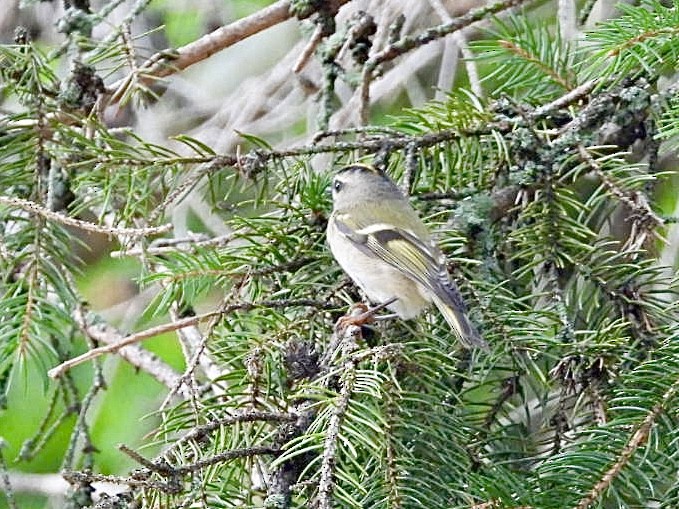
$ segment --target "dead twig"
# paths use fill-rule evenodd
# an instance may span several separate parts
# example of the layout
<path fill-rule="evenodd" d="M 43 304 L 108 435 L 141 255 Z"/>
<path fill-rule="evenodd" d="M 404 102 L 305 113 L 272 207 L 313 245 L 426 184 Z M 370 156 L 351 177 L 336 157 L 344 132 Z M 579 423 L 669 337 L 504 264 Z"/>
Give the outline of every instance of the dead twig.
<path fill-rule="evenodd" d="M 148 236 L 166 233 L 172 229 L 172 224 L 167 224 L 154 227 L 135 228 L 115 227 L 108 227 L 73 218 L 60 213 L 49 210 L 34 202 L 18 198 L 0 196 L 0 205 L 4 205 L 10 207 L 19 208 L 31 214 L 37 215 L 45 219 L 72 227 L 91 232 L 103 234 L 110 236 Z"/>
<path fill-rule="evenodd" d="M 293 17 L 289 0 L 280 0 L 275 3 L 252 14 L 227 25 L 220 27 L 198 39 L 173 51 L 164 50 L 155 54 L 138 67 L 136 83 L 143 85 L 151 84 L 159 79 L 179 72 L 198 62 L 205 60 L 216 53 L 262 31 L 285 21 Z M 114 90 L 113 97 L 119 101 L 124 95 L 117 92 L 120 88 L 125 88 L 130 82 L 130 78 L 126 77 L 111 85 L 109 89 Z M 350 0 L 334 0 L 338 8 Z M 109 105 L 115 102 L 109 101 Z"/>
<path fill-rule="evenodd" d="M 165 333 L 196 325 L 208 319 L 224 315 L 237 310 L 248 311 L 257 308 L 281 308 L 299 306 L 308 306 L 323 309 L 329 309 L 333 307 L 330 303 L 307 299 L 297 299 L 293 300 L 279 300 L 256 302 L 241 302 L 227 306 L 223 309 L 212 311 L 156 326 L 130 335 L 115 343 L 95 348 L 62 363 L 48 371 L 48 376 L 52 378 L 58 378 L 67 371 L 78 365 L 108 353 L 116 353 L 122 348 Z"/>
<path fill-rule="evenodd" d="M 110 344 L 92 349 L 78 356 L 68 360 L 62 363 L 48 371 L 48 376 L 52 378 L 57 378 L 63 375 L 67 371 L 76 366 L 105 354 L 118 352 L 122 348 L 161 334 L 177 330 L 183 327 L 188 327 L 197 324 L 206 319 L 219 314 L 218 310 L 190 317 L 174 322 L 164 324 L 141 331 L 130 335 L 115 343 Z"/>
<path fill-rule="evenodd" d="M 370 100 L 370 84 L 376 72 L 381 65 L 406 53 L 417 47 L 422 46 L 456 32 L 492 15 L 525 3 L 530 0 L 502 0 L 483 7 L 470 10 L 465 14 L 443 24 L 432 27 L 415 36 L 408 36 L 388 45 L 380 51 L 372 55 L 364 65 L 360 90 L 360 114 L 361 124 L 366 125 L 368 118 L 368 108 Z"/>

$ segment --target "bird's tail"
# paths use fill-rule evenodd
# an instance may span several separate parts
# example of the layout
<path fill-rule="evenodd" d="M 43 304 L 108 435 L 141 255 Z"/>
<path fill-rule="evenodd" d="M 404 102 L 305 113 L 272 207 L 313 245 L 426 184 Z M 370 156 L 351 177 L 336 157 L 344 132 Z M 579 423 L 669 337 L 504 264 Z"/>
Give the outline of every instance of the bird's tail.
<path fill-rule="evenodd" d="M 481 348 L 485 350 L 489 349 L 487 342 L 481 337 L 478 331 L 466 315 L 463 304 L 459 295 L 454 296 L 458 298 L 448 297 L 447 292 L 443 296 L 439 295 L 434 295 L 433 300 L 437 307 L 456 334 L 464 347 L 469 348 Z"/>

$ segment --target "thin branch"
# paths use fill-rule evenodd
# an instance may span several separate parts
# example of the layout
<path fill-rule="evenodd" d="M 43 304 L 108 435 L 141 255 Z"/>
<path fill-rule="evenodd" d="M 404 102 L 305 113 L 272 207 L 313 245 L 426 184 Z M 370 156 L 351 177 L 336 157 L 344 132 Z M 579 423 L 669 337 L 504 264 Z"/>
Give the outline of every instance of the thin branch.
<path fill-rule="evenodd" d="M 144 349 L 137 345 L 129 345 L 119 349 L 118 354 L 133 366 L 149 374 L 158 381 L 170 389 L 179 378 L 180 375 L 171 367 L 160 359 L 154 354 Z M 74 318 L 82 331 L 94 341 L 98 343 L 103 343 L 107 345 L 115 345 L 125 340 L 125 336 L 112 326 L 105 322 L 88 323 L 83 309 L 78 309 L 74 314 Z M 188 395 L 183 394 L 184 398 Z"/>
<path fill-rule="evenodd" d="M 286 0 L 279 1 L 250 15 L 240 19 L 228 25 L 223 26 L 196 40 L 173 51 L 164 50 L 155 54 L 139 67 L 139 75 L 136 80 L 138 84 L 148 85 L 160 78 L 172 75 L 208 58 L 216 53 L 266 29 L 281 23 L 293 17 L 290 7 L 291 2 Z M 117 90 L 126 87 L 131 80 L 127 77 L 111 85 L 108 89 Z M 114 97 L 110 104 L 120 100 L 125 95 L 114 91 Z M 350 0 L 333 0 L 338 9 Z"/>
<path fill-rule="evenodd" d="M 76 366 L 105 354 L 118 352 L 122 348 L 155 336 L 180 329 L 180 328 L 195 325 L 207 319 L 219 314 L 219 310 L 185 318 L 176 322 L 159 325 L 130 335 L 117 342 L 89 350 L 83 354 L 62 363 L 48 371 L 48 376 L 52 378 L 57 378 L 63 375 L 67 371 Z"/>
<path fill-rule="evenodd" d="M 268 422 L 291 422 L 298 419 L 298 415 L 293 413 L 277 412 L 250 410 L 244 410 L 210 422 L 193 428 L 185 435 L 179 438 L 172 446 L 173 449 L 191 440 L 200 440 L 213 431 L 223 426 L 231 425 L 236 423 L 265 421 Z"/>
<path fill-rule="evenodd" d="M 0 196 L 0 204 L 5 206 L 19 208 L 31 214 L 39 216 L 45 219 L 83 230 L 103 234 L 110 236 L 148 236 L 166 233 L 172 229 L 172 224 L 167 224 L 155 227 L 131 228 L 108 227 L 73 218 L 47 209 L 34 202 L 18 198 L 10 197 Z"/>
<path fill-rule="evenodd" d="M 396 134 L 397 130 L 385 128 L 362 128 L 352 130 L 356 132 L 385 132 L 383 137 L 376 136 L 359 140 L 335 142 L 331 144 L 323 144 L 313 143 L 281 150 L 272 150 L 254 149 L 245 154 L 227 154 L 181 158 L 165 158 L 115 159 L 116 163 L 129 165 L 144 166 L 170 164 L 201 164 L 205 165 L 180 185 L 181 193 L 171 193 L 157 209 L 165 210 L 168 205 L 179 198 L 201 179 L 206 176 L 228 167 L 234 168 L 243 178 L 253 178 L 265 170 L 269 162 L 281 159 L 332 153 L 343 153 L 359 151 L 374 153 L 385 149 L 398 150 L 411 146 L 420 148 L 433 146 L 448 141 L 458 140 L 466 136 L 478 136 L 489 134 L 494 130 L 503 133 L 511 130 L 513 125 L 522 123 L 523 119 L 517 118 L 511 121 L 505 120 L 493 123 L 481 123 L 468 129 L 447 129 L 415 136 L 402 133 Z M 135 235 L 136 229 L 111 229 L 112 235 L 121 234 Z M 76 220 L 51 212 L 55 220 L 72 221 Z M 335 133 L 351 133 L 351 130 L 323 132 L 322 137 L 331 136 Z M 91 225 L 98 232 L 108 234 L 106 227 Z M 105 157 L 100 157 L 96 163 L 113 162 Z M 157 227 L 159 233 L 163 233 L 165 228 L 170 229 L 170 225 Z M 153 219 L 158 214 L 152 213 L 149 217 Z M 92 224 L 84 222 L 83 228 Z M 33 202 L 25 202 L 31 206 Z"/>
<path fill-rule="evenodd" d="M 130 335 L 115 343 L 92 349 L 80 355 L 62 363 L 48 371 L 48 376 L 52 378 L 58 378 L 67 371 L 78 365 L 108 353 L 116 353 L 122 348 L 165 333 L 196 325 L 210 318 L 224 315 L 237 310 L 248 311 L 258 308 L 281 308 L 299 306 L 307 306 L 322 309 L 332 309 L 334 306 L 326 302 L 322 302 L 310 299 L 296 299 L 292 300 L 279 300 L 256 302 L 243 302 L 230 305 L 222 310 L 217 310 L 181 319 L 177 321 L 156 326 Z"/>
<path fill-rule="evenodd" d="M 471 10 L 465 14 L 443 24 L 429 28 L 419 35 L 405 37 L 398 41 L 389 45 L 385 48 L 371 57 L 365 65 L 373 70 L 379 65 L 395 58 L 417 47 L 422 46 L 458 31 L 468 26 L 489 16 L 528 2 L 530 0 L 503 0 L 486 6 Z"/>
<path fill-rule="evenodd" d="M 456 32 L 492 15 L 528 2 L 529 0 L 503 0 L 480 8 L 470 10 L 465 14 L 446 23 L 432 27 L 415 36 L 408 36 L 388 45 L 382 50 L 372 55 L 364 65 L 360 91 L 360 116 L 362 125 L 367 123 L 368 110 L 370 94 L 369 89 L 375 72 L 379 66 L 400 56 L 417 47 L 422 46 Z"/>
<path fill-rule="evenodd" d="M 664 394 L 660 402 L 654 406 L 646 416 L 637 430 L 633 433 L 628 442 L 622 450 L 618 457 L 617 461 L 608 469 L 588 494 L 581 499 L 574 509 L 587 509 L 598 500 L 601 496 L 610 486 L 613 481 L 621 472 L 630 461 L 637 449 L 645 443 L 655 422 L 667 409 L 670 402 L 674 397 L 679 389 L 679 380 L 676 380 Z"/>
<path fill-rule="evenodd" d="M 357 361 L 350 355 L 357 347 L 356 341 L 361 335 L 360 326 L 350 325 L 341 330 L 342 338 L 342 349 L 344 354 L 348 356 L 347 361 L 343 364 L 340 392 L 333 413 L 328 422 L 323 450 L 323 455 L 320 470 L 320 478 L 318 488 L 318 509 L 330 509 L 334 507 L 332 500 L 332 494 L 334 487 L 334 472 L 335 460 L 341 425 L 348 408 L 350 399 L 353 392 L 356 375 Z"/>
<path fill-rule="evenodd" d="M 599 79 L 592 79 L 570 90 L 564 95 L 549 103 L 541 106 L 530 112 L 528 116 L 532 119 L 536 119 L 544 117 L 557 110 L 565 107 L 575 102 L 586 98 L 589 94 L 599 82 Z"/>
<path fill-rule="evenodd" d="M 85 484 L 90 484 L 97 482 L 111 483 L 116 485 L 134 487 L 146 488 L 159 491 L 170 494 L 181 492 L 182 486 L 175 483 L 168 483 L 145 479 L 134 476 L 126 477 L 111 475 L 107 475 L 76 471 L 62 471 L 62 477 L 72 485 Z"/>
<path fill-rule="evenodd" d="M 293 67 L 293 72 L 297 74 L 301 72 L 307 64 L 309 60 L 320 43 L 323 37 L 324 30 L 322 25 L 318 23 L 310 39 Z"/>
<path fill-rule="evenodd" d="M 119 444 L 118 449 L 129 457 L 149 470 L 149 471 L 156 472 L 164 476 L 172 475 L 174 473 L 172 468 L 162 461 L 155 463 L 147 459 L 136 451 L 124 444 Z"/>
<path fill-rule="evenodd" d="M 174 468 L 177 473 L 182 474 L 193 472 L 217 464 L 226 462 L 233 459 L 264 455 L 275 455 L 280 453 L 280 449 L 269 446 L 257 446 L 255 447 L 228 450 L 208 458 Z"/>

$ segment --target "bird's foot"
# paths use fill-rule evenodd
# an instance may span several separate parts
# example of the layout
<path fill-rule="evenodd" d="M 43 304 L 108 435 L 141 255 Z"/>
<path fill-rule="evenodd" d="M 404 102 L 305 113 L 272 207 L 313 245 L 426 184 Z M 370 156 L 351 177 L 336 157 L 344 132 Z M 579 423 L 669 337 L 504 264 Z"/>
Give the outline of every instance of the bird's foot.
<path fill-rule="evenodd" d="M 369 313 L 370 309 L 365 303 L 358 303 L 353 305 L 352 305 L 347 315 L 340 317 L 336 323 L 335 328 L 336 331 L 344 331 L 349 325 L 361 326 L 373 320 L 373 314 Z"/>
<path fill-rule="evenodd" d="M 354 304 L 351 308 L 348 314 L 340 318 L 335 325 L 335 331 L 344 331 L 349 325 L 360 326 L 371 323 L 376 320 L 380 319 L 382 317 L 375 317 L 375 314 L 379 311 L 385 308 L 394 302 L 396 299 L 395 297 L 387 301 L 371 308 L 363 303 Z M 390 317 L 393 315 L 387 315 Z"/>

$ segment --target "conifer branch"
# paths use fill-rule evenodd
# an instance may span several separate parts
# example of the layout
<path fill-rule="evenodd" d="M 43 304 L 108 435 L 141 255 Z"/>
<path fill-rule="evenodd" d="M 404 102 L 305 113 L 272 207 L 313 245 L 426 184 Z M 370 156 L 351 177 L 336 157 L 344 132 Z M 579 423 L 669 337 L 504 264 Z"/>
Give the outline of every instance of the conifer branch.
<path fill-rule="evenodd" d="M 586 149 L 581 144 L 578 148 L 581 158 L 586 162 L 601 181 L 608 191 L 626 205 L 636 214 L 640 217 L 642 221 L 648 224 L 650 228 L 664 225 L 663 219 L 650 208 L 647 199 L 643 198 L 636 192 L 633 194 L 624 192 L 602 168 L 599 164 Z"/>
<path fill-rule="evenodd" d="M 554 82 L 567 91 L 571 93 L 573 86 L 566 78 L 561 76 L 553 69 L 549 66 L 544 64 L 540 58 L 532 54 L 512 41 L 502 40 L 497 42 L 504 48 L 515 54 L 520 58 L 532 64 L 545 74 L 549 76 Z"/>
<path fill-rule="evenodd" d="M 335 506 L 332 501 L 332 495 L 334 488 L 334 472 L 341 425 L 348 408 L 354 388 L 357 362 L 350 356 L 357 348 L 356 341 L 361 338 L 361 327 L 350 325 L 340 332 L 342 336 L 340 347 L 344 356 L 348 357 L 343 366 L 339 394 L 335 403 L 333 412 L 325 432 L 325 436 L 318 488 L 318 509 L 331 509 Z"/>
<path fill-rule="evenodd" d="M 171 223 L 155 227 L 134 228 L 116 227 L 108 227 L 73 218 L 57 212 L 52 211 L 42 207 L 36 203 L 19 198 L 0 196 L 0 204 L 10 207 L 19 208 L 25 211 L 51 221 L 57 222 L 64 225 L 95 233 L 104 234 L 110 236 L 148 236 L 161 234 L 170 231 L 172 227 Z"/>
<path fill-rule="evenodd" d="M 588 45 L 561 44 L 573 24 L 573 1 L 565 0 L 537 26 L 523 11 L 506 12 L 528 0 L 485 1 L 463 0 L 453 7 L 463 15 L 451 19 L 442 1 L 412 2 L 404 17 L 398 0 L 370 3 L 370 13 L 349 12 L 347 0 L 283 0 L 175 50 L 160 50 L 143 62 L 141 40 L 154 44 L 159 39 L 133 33 L 149 4 L 144 0 L 116 6 L 116 22 L 109 6 L 88 16 L 87 0 L 73 3 L 61 22 L 67 41 L 45 58 L 25 34 L 13 46 L 0 45 L 0 79 L 8 106 L 0 125 L 0 219 L 0 295 L 0 403 L 26 362 L 58 364 L 49 374 L 60 377 L 54 394 L 19 457 L 38 458 L 77 414 L 64 459 L 65 476 L 84 500 L 68 495 L 76 505 L 91 505 L 91 483 L 112 480 L 128 497 L 101 503 L 247 505 L 274 507 L 385 504 L 392 506 L 559 509 L 564 500 L 580 509 L 608 502 L 619 493 L 638 506 L 671 491 L 665 506 L 677 499 L 672 456 L 660 447 L 643 447 L 654 436 L 661 444 L 676 443 L 676 431 L 665 417 L 678 395 L 676 283 L 660 264 L 677 243 L 666 162 L 676 157 L 676 85 L 665 77 L 676 69 L 676 10 L 658 0 L 626 6 L 620 17 L 588 31 Z M 466 284 L 461 287 L 471 315 L 491 345 L 491 352 L 453 352 L 456 344 L 441 316 L 429 309 L 412 324 L 399 319 L 358 327 L 345 317 L 330 335 L 342 307 L 366 298 L 329 257 L 323 231 L 332 205 L 327 190 L 334 168 L 359 159 L 387 171 L 408 194 Z M 94 401 L 119 378 L 101 369 L 101 354 L 115 353 L 168 387 L 154 439 L 161 451 L 152 459 L 124 445 L 120 450 L 142 466 L 131 476 L 100 476 L 90 429 Z M 215 98 L 187 73 L 149 111 L 121 109 L 134 90 L 153 93 L 153 84 L 194 64 L 291 17 L 312 18 L 316 29 L 263 77 L 251 78 L 227 98 Z M 135 332 L 139 309 L 123 313 L 128 300 L 92 316 L 83 304 L 92 289 L 71 276 L 80 269 L 69 252 L 83 237 L 93 248 L 84 265 L 111 249 L 110 242 L 100 250 L 89 231 L 126 242 L 112 254 L 150 286 L 135 303 L 156 292 L 147 312 L 170 321 Z M 175 331 L 185 359 L 182 374 L 144 350 L 142 340 Z M 368 114 L 373 99 L 400 96 L 397 104 L 384 104 L 388 126 L 347 127 Z M 68 369 L 91 358 L 96 361 L 90 389 L 81 394 Z M 334 126 L 312 138 L 304 113 L 319 111 Z M 468 44 L 459 35 L 479 21 L 497 26 Z M 127 75 L 104 91 L 96 74 L 123 67 Z M 645 241 L 667 230 L 670 244 L 661 259 Z M 70 217 L 78 209 L 114 218 L 107 226 Z M 222 20 L 202 13 L 191 29 L 218 26 Z M 191 129 L 167 144 L 146 139 Z M 125 269 L 125 293 L 139 290 Z M 405 113 L 402 102 L 418 103 L 434 99 Z M 90 351 L 76 357 L 83 336 Z M 459 90 L 458 83 L 470 83 L 475 93 Z M 75 57 L 91 72 L 76 72 Z M 96 38 L 110 21 L 110 35 Z M 604 453 L 610 460 L 592 471 Z M 161 224 L 171 214 L 174 228 Z M 210 312 L 188 316 L 207 305 Z M 147 238 L 174 233 L 176 238 Z"/>
<path fill-rule="evenodd" d="M 656 422 L 658 418 L 670 408 L 670 403 L 679 390 L 679 380 L 676 380 L 663 395 L 661 401 L 654 406 L 631 436 L 629 440 L 618 456 L 616 461 L 603 475 L 588 494 L 582 498 L 573 509 L 587 509 L 598 500 L 611 484 L 620 474 L 630 461 L 635 452 L 647 441 L 652 428 Z"/>

